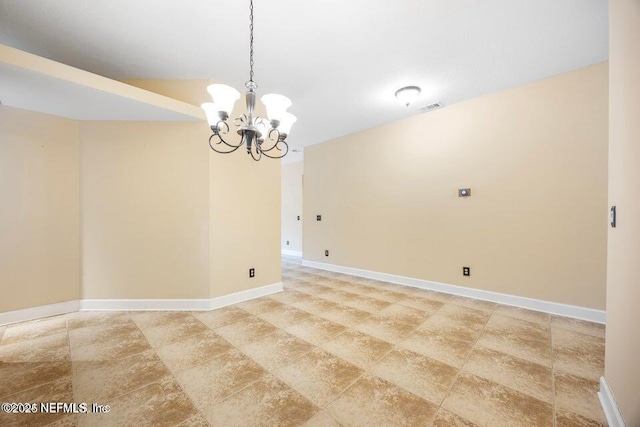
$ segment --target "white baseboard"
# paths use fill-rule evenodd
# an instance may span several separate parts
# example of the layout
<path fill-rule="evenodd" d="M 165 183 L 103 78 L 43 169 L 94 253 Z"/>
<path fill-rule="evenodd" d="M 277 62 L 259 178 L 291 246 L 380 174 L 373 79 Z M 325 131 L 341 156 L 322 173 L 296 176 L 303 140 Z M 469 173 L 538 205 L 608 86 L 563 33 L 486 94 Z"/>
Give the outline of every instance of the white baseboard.
<path fill-rule="evenodd" d="M 281 252 L 282 255 L 284 255 L 296 257 L 302 257 L 303 255 L 302 251 L 297 251 L 282 249 Z"/>
<path fill-rule="evenodd" d="M 214 309 L 279 292 L 283 290 L 283 285 L 281 282 L 268 285 L 210 299 L 106 299 L 80 300 L 80 310 L 108 311 L 206 311 Z"/>
<path fill-rule="evenodd" d="M 80 311 L 207 311 L 272 294 L 283 291 L 283 283 L 272 284 L 210 299 L 91 299 L 77 300 L 40 306 L 0 313 L 0 326 L 57 315 Z"/>
<path fill-rule="evenodd" d="M 215 309 L 238 303 L 283 291 L 283 286 L 282 282 L 268 285 L 218 297 L 210 300 L 210 309 Z"/>
<path fill-rule="evenodd" d="M 77 300 L 63 302 L 45 305 L 22 309 L 0 313 L 0 326 L 20 322 L 48 317 L 78 311 L 79 303 Z"/>
<path fill-rule="evenodd" d="M 413 287 L 430 290 L 513 306 L 568 317 L 604 324 L 606 320 L 605 311 L 523 297 L 454 285 L 414 278 L 367 270 L 331 264 L 307 260 L 302 260 L 302 266 L 315 268 L 388 282 Z"/>
<path fill-rule="evenodd" d="M 600 377 L 600 391 L 598 392 L 598 396 L 606 418 L 609 426 L 612 427 L 625 427 L 625 423 L 623 419 L 620 411 L 615 401 L 613 394 L 604 377 Z"/>

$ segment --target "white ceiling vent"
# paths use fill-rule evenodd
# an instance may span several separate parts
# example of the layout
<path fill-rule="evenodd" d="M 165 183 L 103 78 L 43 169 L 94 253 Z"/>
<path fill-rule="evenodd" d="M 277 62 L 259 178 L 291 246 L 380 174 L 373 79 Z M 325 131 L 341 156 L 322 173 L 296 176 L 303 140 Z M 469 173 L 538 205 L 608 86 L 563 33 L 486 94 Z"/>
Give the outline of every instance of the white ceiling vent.
<path fill-rule="evenodd" d="M 437 109 L 442 107 L 442 104 L 439 102 L 434 102 L 436 103 L 429 104 L 419 108 L 419 111 L 422 112 L 427 112 L 432 110 Z"/>

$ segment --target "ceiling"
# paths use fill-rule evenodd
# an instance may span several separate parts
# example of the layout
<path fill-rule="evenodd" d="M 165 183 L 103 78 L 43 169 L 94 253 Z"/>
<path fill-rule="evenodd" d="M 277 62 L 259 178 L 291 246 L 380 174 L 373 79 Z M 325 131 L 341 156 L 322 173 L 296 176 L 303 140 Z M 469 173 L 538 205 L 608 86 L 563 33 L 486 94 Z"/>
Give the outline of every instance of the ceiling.
<path fill-rule="evenodd" d="M 420 106 L 439 101 L 445 106 L 608 59 L 608 1 L 602 0 L 283 0 L 255 0 L 255 77 L 260 94 L 275 92 L 287 95 L 294 101 L 290 111 L 299 117 L 288 139 L 294 149 L 324 141 L 417 113 Z M 212 79 L 241 89 L 248 76 L 248 1 L 196 0 L 0 0 L 0 43 L 111 78 Z M 407 109 L 394 99 L 394 90 L 406 85 L 419 85 L 423 90 L 420 99 Z"/>

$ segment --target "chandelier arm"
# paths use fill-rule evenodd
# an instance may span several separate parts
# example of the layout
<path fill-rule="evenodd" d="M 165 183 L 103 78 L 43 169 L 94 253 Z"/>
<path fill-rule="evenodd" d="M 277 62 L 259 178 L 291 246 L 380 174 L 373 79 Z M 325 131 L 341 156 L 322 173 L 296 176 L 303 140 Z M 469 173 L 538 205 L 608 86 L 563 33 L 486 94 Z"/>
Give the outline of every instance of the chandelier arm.
<path fill-rule="evenodd" d="M 209 145 L 212 150 L 218 153 L 227 154 L 235 152 L 236 150 L 242 146 L 242 144 L 238 145 L 237 146 L 226 143 L 219 134 L 212 134 L 209 139 Z M 212 142 L 213 137 L 218 137 L 218 141 L 219 140 L 216 144 L 224 143 L 228 146 L 233 148 L 232 150 L 226 151 L 216 149 L 213 145 Z"/>
<path fill-rule="evenodd" d="M 216 125 L 215 127 L 219 133 L 227 134 L 230 130 L 230 128 L 227 122 L 223 120 L 219 120 Z M 224 129 L 221 128 L 221 125 L 225 126 L 224 127 Z"/>
<path fill-rule="evenodd" d="M 239 144 L 233 144 L 225 140 L 222 135 L 228 134 L 230 127 L 226 122 L 221 120 L 216 125 L 217 132 L 211 136 L 217 136 L 219 140 L 217 143 L 218 144 L 222 143 L 235 150 L 240 147 L 243 143 L 242 139 Z M 225 129 L 221 129 L 221 125 L 223 125 Z"/>
<path fill-rule="evenodd" d="M 269 132 L 265 141 L 268 140 L 275 142 L 273 144 L 270 148 L 266 149 L 262 149 L 263 152 L 268 152 L 276 148 L 281 138 L 280 137 L 280 133 L 276 128 L 272 128 Z M 276 135 L 274 138 L 272 135 L 275 131 Z"/>
<path fill-rule="evenodd" d="M 268 154 L 263 151 L 262 154 L 266 157 L 273 159 L 279 159 L 283 157 L 288 153 L 289 149 L 288 144 L 285 142 L 287 141 L 282 140 L 277 142 L 282 142 L 285 148 L 284 152 L 280 155 L 274 156 Z M 282 151 L 282 149 L 278 147 L 278 151 Z"/>

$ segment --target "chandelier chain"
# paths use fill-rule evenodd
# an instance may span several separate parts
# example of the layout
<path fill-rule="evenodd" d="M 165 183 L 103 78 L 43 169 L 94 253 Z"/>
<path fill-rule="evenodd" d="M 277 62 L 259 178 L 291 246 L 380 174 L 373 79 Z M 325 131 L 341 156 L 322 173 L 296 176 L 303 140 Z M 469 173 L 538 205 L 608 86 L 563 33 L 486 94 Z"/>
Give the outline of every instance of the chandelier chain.
<path fill-rule="evenodd" d="M 254 29 L 254 23 L 253 25 L 254 20 L 253 9 L 253 0 L 250 0 L 250 27 L 249 25 L 250 31 L 250 77 L 249 81 L 253 82 L 254 70 L 253 71 L 254 65 L 254 61 L 253 56 L 254 50 L 253 45 L 254 41 L 254 37 L 253 33 Z"/>

